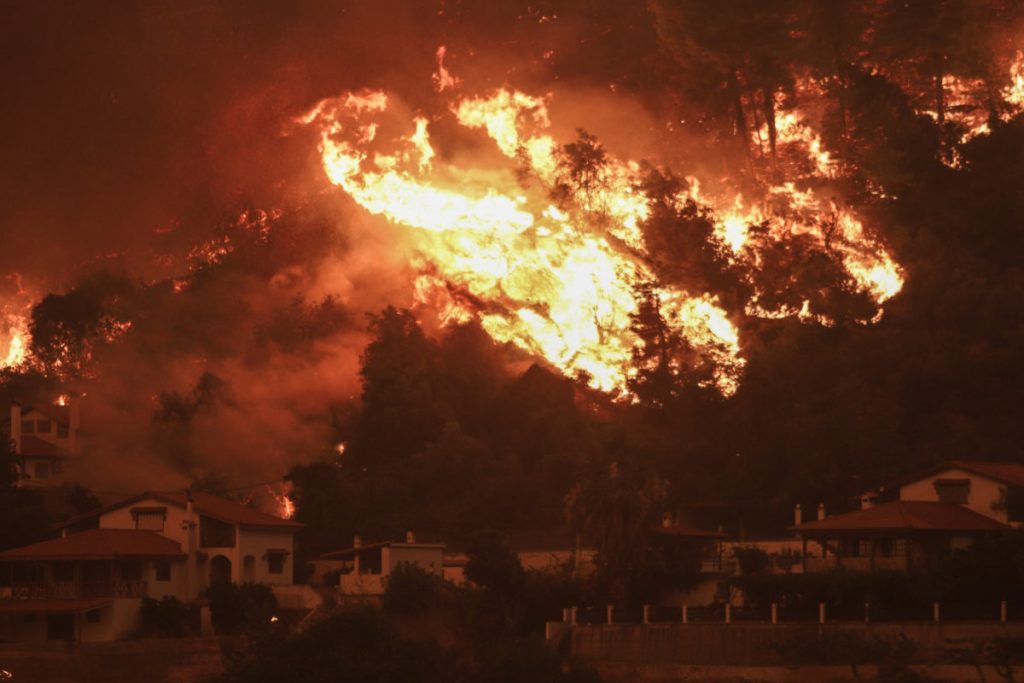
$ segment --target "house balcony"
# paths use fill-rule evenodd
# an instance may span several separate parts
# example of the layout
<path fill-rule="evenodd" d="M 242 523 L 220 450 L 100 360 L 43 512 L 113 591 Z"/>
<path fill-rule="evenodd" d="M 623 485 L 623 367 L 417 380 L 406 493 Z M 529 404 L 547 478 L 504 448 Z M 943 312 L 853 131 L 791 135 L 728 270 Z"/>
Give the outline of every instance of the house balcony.
<path fill-rule="evenodd" d="M 9 587 L 0 590 L 0 599 L 28 600 L 41 599 L 112 598 L 141 598 L 147 596 L 147 582 L 143 580 L 100 580 L 96 581 L 61 581 L 32 583 L 16 582 Z"/>

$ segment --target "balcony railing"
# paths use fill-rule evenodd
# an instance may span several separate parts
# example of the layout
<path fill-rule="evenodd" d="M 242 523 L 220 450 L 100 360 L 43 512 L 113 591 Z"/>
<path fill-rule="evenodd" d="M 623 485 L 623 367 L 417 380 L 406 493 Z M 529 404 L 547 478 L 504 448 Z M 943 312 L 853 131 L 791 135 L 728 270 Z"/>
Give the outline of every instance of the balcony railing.
<path fill-rule="evenodd" d="M 97 581 L 57 581 L 45 583 L 12 583 L 10 597 L 17 600 L 32 599 L 114 598 L 141 598 L 147 595 L 147 583 L 143 580 L 101 580 Z"/>
<path fill-rule="evenodd" d="M 878 557 L 842 557 L 830 556 L 825 558 L 815 557 L 805 557 L 806 571 L 810 573 L 827 571 L 841 567 L 855 571 L 869 571 L 874 569 L 901 570 L 906 570 L 908 566 L 907 558 L 903 556 Z"/>

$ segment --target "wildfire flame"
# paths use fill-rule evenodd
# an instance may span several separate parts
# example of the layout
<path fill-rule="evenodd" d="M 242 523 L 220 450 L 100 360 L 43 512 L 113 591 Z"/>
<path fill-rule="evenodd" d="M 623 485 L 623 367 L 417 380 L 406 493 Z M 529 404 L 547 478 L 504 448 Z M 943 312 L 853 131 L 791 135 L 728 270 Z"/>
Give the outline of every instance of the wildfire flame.
<path fill-rule="evenodd" d="M 291 519 L 295 513 L 295 505 L 289 495 L 291 488 L 291 484 L 287 482 L 283 482 L 276 486 L 267 485 L 266 490 L 278 506 L 277 515 L 284 519 Z"/>
<path fill-rule="evenodd" d="M 28 351 L 31 341 L 27 317 L 16 315 L 8 315 L 7 320 L 7 326 L 8 344 L 6 357 L 0 358 L 0 370 L 19 367 L 26 363 L 28 358 Z"/>
<path fill-rule="evenodd" d="M 640 187 L 641 165 L 607 155 L 594 178 L 573 188 L 569 202 L 554 202 L 550 190 L 560 182 L 560 147 L 549 134 L 547 98 L 502 88 L 483 97 L 466 97 L 452 102 L 449 112 L 461 126 L 487 135 L 499 154 L 497 160 L 463 166 L 458 153 L 440 161 L 430 141 L 431 122 L 421 117 L 405 118 L 386 92 L 366 91 L 320 102 L 298 121 L 319 126 L 322 163 L 328 178 L 368 212 L 406 228 L 415 255 L 417 301 L 437 310 L 442 320 L 476 319 L 498 341 L 511 343 L 544 358 L 568 374 L 585 377 L 593 388 L 625 396 L 633 351 L 640 342 L 631 328 L 639 286 L 657 281 L 651 270 L 641 227 L 650 214 L 649 200 Z M 856 218 L 789 184 L 773 189 L 771 200 L 785 199 L 784 215 L 737 198 L 715 214 L 721 244 L 736 260 L 753 263 L 759 259 L 756 244 L 747 237 L 748 226 L 768 222 L 772 235 L 806 234 L 829 240 L 853 281 L 880 304 L 901 290 L 903 279 L 899 267 Z M 714 368 L 712 383 L 725 395 L 735 392 L 744 363 L 737 328 L 716 297 L 657 284 L 655 292 L 662 317 Z M 830 172 L 834 164 L 809 126 L 794 115 L 779 127 L 784 139 L 799 139 L 814 156 L 816 170 Z M 792 315 L 811 320 L 806 303 L 803 310 L 764 312 L 768 316 Z M 695 182 L 677 201 L 696 197 L 699 184 Z M 829 238 L 821 224 L 830 220 Z"/>

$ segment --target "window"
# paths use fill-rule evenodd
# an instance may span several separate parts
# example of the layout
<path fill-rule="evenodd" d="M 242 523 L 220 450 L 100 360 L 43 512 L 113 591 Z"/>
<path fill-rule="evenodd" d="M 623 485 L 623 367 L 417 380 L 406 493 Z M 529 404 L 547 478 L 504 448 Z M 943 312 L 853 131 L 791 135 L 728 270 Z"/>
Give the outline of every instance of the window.
<path fill-rule="evenodd" d="M 967 504 L 970 486 L 970 480 L 966 479 L 938 479 L 933 483 L 940 502 L 960 504 Z"/>
<path fill-rule="evenodd" d="M 63 422 L 57 424 L 57 437 L 64 439 L 68 438 L 69 434 L 69 427 L 67 423 L 61 423 Z"/>
<path fill-rule="evenodd" d="M 166 582 L 171 580 L 171 563 L 166 560 L 161 560 L 155 562 L 155 580 L 161 582 Z"/>
<path fill-rule="evenodd" d="M 23 434 L 35 434 L 35 420 L 21 420 L 21 430 Z"/>
<path fill-rule="evenodd" d="M 287 551 L 281 550 L 270 550 L 267 552 L 268 572 L 271 574 L 283 574 L 285 562 L 287 555 Z"/>
<path fill-rule="evenodd" d="M 897 557 L 904 557 L 907 553 L 906 539 L 892 539 L 892 556 Z"/>
<path fill-rule="evenodd" d="M 135 522 L 135 528 L 140 530 L 161 531 L 165 530 L 166 510 L 165 506 L 160 508 L 132 508 L 131 513 Z"/>
<path fill-rule="evenodd" d="M 859 542 L 857 550 L 859 557 L 872 557 L 872 540 L 862 539 Z"/>
<path fill-rule="evenodd" d="M 43 434 L 47 434 L 51 433 L 52 427 L 52 421 L 48 419 L 41 419 L 37 421 L 37 433 Z"/>
<path fill-rule="evenodd" d="M 100 623 L 101 619 L 101 611 L 98 609 L 93 609 L 86 612 L 86 621 L 89 623 Z"/>

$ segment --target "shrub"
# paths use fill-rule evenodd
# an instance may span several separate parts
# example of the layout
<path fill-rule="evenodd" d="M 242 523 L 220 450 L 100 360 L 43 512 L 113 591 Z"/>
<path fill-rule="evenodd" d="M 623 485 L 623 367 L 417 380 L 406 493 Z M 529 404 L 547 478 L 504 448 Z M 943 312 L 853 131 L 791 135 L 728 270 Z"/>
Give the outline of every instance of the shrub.
<path fill-rule="evenodd" d="M 197 630 L 198 612 L 194 606 L 188 605 L 173 597 L 167 596 L 160 600 L 147 597 L 143 599 L 140 612 L 140 631 L 142 636 L 173 637 L 179 638 Z"/>
<path fill-rule="evenodd" d="M 441 583 L 439 578 L 415 564 L 400 562 L 386 579 L 385 591 L 382 597 L 382 607 L 386 612 L 398 614 L 420 614 L 436 606 L 439 602 Z"/>
<path fill-rule="evenodd" d="M 213 585 L 206 591 L 210 602 L 211 621 L 218 634 L 235 635 L 265 628 L 276 614 L 277 602 L 272 590 L 265 584 L 248 583 L 240 585 L 226 582 Z"/>

